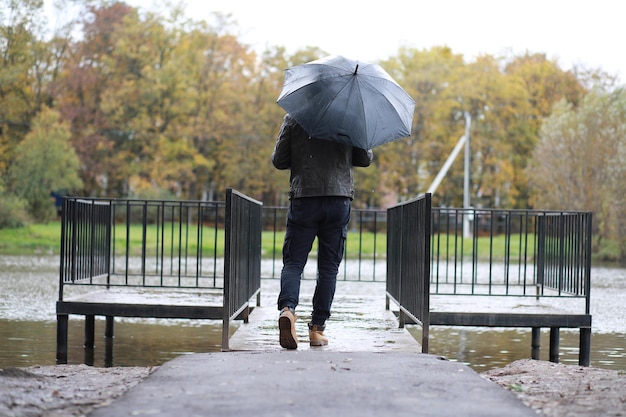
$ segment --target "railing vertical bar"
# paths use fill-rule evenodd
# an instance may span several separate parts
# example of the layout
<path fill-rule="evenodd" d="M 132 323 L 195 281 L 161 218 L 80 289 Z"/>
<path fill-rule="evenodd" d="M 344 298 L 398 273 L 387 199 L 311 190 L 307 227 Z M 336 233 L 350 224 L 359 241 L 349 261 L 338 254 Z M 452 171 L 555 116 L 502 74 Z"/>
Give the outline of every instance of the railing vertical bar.
<path fill-rule="evenodd" d="M 115 224 L 114 207 L 113 203 L 109 200 L 108 211 L 108 222 L 106 230 L 106 250 L 105 255 L 106 257 L 105 261 L 106 277 L 107 288 L 109 288 L 111 281 L 111 264 L 110 260 L 112 256 L 112 234 L 115 229 Z"/>
<path fill-rule="evenodd" d="M 361 281 L 361 271 L 362 257 L 363 241 L 362 236 L 363 238 L 363 211 L 359 211 L 359 244 L 358 265 L 358 281 Z"/>
<path fill-rule="evenodd" d="M 182 272 L 182 240 L 183 218 L 183 202 L 181 201 L 178 205 L 179 218 L 178 221 L 178 272 L 177 277 L 178 283 L 179 288 L 182 284 L 181 280 L 182 278 L 181 274 Z"/>
<path fill-rule="evenodd" d="M 88 267 L 89 271 L 89 279 L 90 283 L 93 283 L 94 269 L 94 248 L 96 241 L 95 242 L 96 222 L 96 208 L 94 202 L 92 201 L 89 207 L 88 213 L 89 219 L 90 224 L 88 225 L 89 229 L 89 237 L 88 235 L 89 243 L 88 245 L 89 255 Z"/>
<path fill-rule="evenodd" d="M 587 228 L 585 236 L 585 303 L 585 313 L 588 314 L 591 310 L 591 301 L 590 297 L 591 289 L 591 238 L 593 231 L 592 224 L 593 214 L 589 211 L 586 216 L 587 218 Z"/>
<path fill-rule="evenodd" d="M 111 220 L 111 247 L 110 251 L 111 255 L 110 259 L 111 271 L 110 273 L 114 275 L 116 274 L 116 211 L 117 205 L 114 200 L 111 203 L 112 207 Z"/>
<path fill-rule="evenodd" d="M 196 237 L 196 278 L 195 285 L 198 286 L 200 285 L 199 280 L 200 275 L 201 277 L 202 249 L 202 227 L 203 209 L 203 205 L 198 201 L 197 208 L 197 217 L 196 224 L 197 222 Z"/>
<path fill-rule="evenodd" d="M 213 286 L 217 286 L 217 253 L 218 231 L 219 211 L 219 207 L 216 203 L 215 207 L 214 230 L 214 239 L 213 267 Z"/>
<path fill-rule="evenodd" d="M 126 203 L 126 237 L 125 248 L 126 246 L 125 255 L 125 285 L 128 285 L 129 273 L 129 263 L 130 241 L 130 228 L 131 224 L 130 213 L 130 199 Z"/>
<path fill-rule="evenodd" d="M 475 294 L 475 288 L 478 278 L 477 264 L 478 250 L 478 225 L 480 221 L 480 213 L 474 211 L 474 218 L 472 242 L 472 269 L 471 294 Z"/>
<path fill-rule="evenodd" d="M 373 227 L 373 262 L 373 270 L 372 281 L 376 282 L 376 263 L 378 254 L 377 251 L 377 239 L 378 213 L 377 211 L 373 211 L 374 220 Z"/>
<path fill-rule="evenodd" d="M 174 254 L 175 246 L 174 236 L 175 230 L 175 208 L 174 204 L 169 206 L 171 215 L 170 220 L 170 243 L 169 254 L 170 258 L 169 267 L 169 275 L 173 275 Z"/>
<path fill-rule="evenodd" d="M 462 276 L 459 277 L 458 270 L 458 263 L 459 261 L 458 256 L 459 234 L 459 224 L 458 220 L 459 216 L 459 210 L 455 208 L 454 213 L 454 258 L 453 256 L 454 262 L 454 282 L 453 293 L 456 293 L 457 289 L 457 283 L 462 284 Z M 461 230 L 461 241 L 462 239 L 462 232 Z"/>
<path fill-rule="evenodd" d="M 471 209 L 469 210 L 463 210 L 463 215 L 461 219 L 461 226 L 462 230 L 460 242 L 461 242 L 461 246 L 460 250 L 461 254 L 460 265 L 460 269 L 461 283 L 463 283 L 464 273 L 465 247 L 465 243 L 466 237 L 464 232 L 462 232 L 466 229 L 464 229 L 465 216 L 470 216 L 470 213 L 472 213 Z M 468 217 L 468 221 L 469 223 L 469 219 Z"/>
<path fill-rule="evenodd" d="M 489 278 L 488 293 L 492 295 L 493 275 L 493 247 L 494 225 L 494 215 L 492 211 L 490 214 L 490 220 L 489 243 Z"/>
<path fill-rule="evenodd" d="M 504 235 L 505 243 L 505 252 L 504 269 L 505 291 L 507 295 L 509 294 L 510 276 L 510 268 L 511 246 L 511 219 L 509 213 L 503 213 L 505 221 L 505 237 Z"/>
<path fill-rule="evenodd" d="M 63 197 L 62 200 L 61 230 L 60 243 L 60 257 L 59 280 L 59 285 L 58 300 L 63 302 L 63 293 L 67 263 L 66 255 L 67 243 L 67 234 L 68 230 L 67 225 L 67 213 L 69 200 L 67 197 Z"/>
<path fill-rule="evenodd" d="M 445 223 L 446 227 L 445 228 L 446 232 L 444 236 L 445 243 L 444 246 L 445 256 L 444 254 L 445 264 L 445 270 L 444 275 L 446 284 L 450 284 L 450 212 L 446 209 Z"/>
<path fill-rule="evenodd" d="M 142 205 L 142 214 L 141 223 L 142 229 L 141 252 L 141 273 L 142 285 L 146 286 L 146 267 L 147 245 L 147 224 L 148 202 L 144 201 Z"/>
<path fill-rule="evenodd" d="M 161 224 L 160 220 L 161 210 L 161 205 L 155 203 L 155 211 L 156 209 L 155 218 L 155 250 L 154 254 L 155 258 L 154 257 L 155 267 L 155 275 L 158 275 L 160 270 L 159 261 L 159 254 L 160 234 Z"/>
<path fill-rule="evenodd" d="M 184 261 L 184 276 L 188 276 L 188 266 L 189 252 L 188 254 L 189 246 L 189 225 L 191 213 L 189 204 L 185 204 L 186 220 L 185 221 L 185 247 L 184 254 L 185 252 Z"/>
<path fill-rule="evenodd" d="M 564 261 L 565 255 L 564 253 L 565 249 L 564 245 L 565 227 L 565 219 L 562 213 L 559 217 L 559 226 L 560 224 L 559 232 L 558 253 L 558 270 L 557 274 L 558 284 L 558 292 L 560 296 L 563 290 L 564 270 Z"/>
<path fill-rule="evenodd" d="M 272 249 L 272 277 L 275 277 L 276 252 L 276 244 L 277 240 L 276 236 L 277 224 L 277 208 L 275 207 L 272 209 L 273 213 L 273 231 L 274 229 L 272 244 L 273 242 Z"/>
<path fill-rule="evenodd" d="M 160 255 L 159 259 L 160 265 L 160 282 L 163 286 L 164 279 L 165 267 L 164 263 L 165 251 L 165 222 L 166 210 L 165 203 L 166 202 L 162 201 L 160 207 L 160 216 L 161 214 L 160 221 L 161 226 L 160 233 Z"/>

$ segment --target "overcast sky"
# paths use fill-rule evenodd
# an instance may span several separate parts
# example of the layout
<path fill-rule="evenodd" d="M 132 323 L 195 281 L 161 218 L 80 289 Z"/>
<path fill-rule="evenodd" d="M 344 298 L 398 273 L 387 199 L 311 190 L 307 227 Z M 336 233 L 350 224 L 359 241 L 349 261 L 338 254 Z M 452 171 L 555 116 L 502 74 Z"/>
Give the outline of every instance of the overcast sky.
<path fill-rule="evenodd" d="M 290 53 L 303 46 L 317 46 L 329 53 L 365 61 L 379 60 L 395 54 L 401 45 L 422 49 L 445 45 L 470 60 L 480 53 L 486 53 L 496 56 L 503 54 L 520 54 L 526 51 L 544 53 L 551 59 L 557 59 L 562 68 L 567 69 L 577 63 L 593 68 L 600 67 L 609 73 L 619 75 L 623 82 L 626 78 L 626 23 L 626 0 L 386 0 L 371 2 L 352 0 L 316 0 L 312 1 L 284 0 L 187 0 L 187 14 L 195 19 L 209 18 L 211 12 L 218 11 L 231 14 L 238 23 L 241 41 L 261 50 L 268 45 L 286 46 Z M 162 0 L 126 0 L 129 4 L 142 8 L 151 8 L 155 4 L 162 4 Z"/>

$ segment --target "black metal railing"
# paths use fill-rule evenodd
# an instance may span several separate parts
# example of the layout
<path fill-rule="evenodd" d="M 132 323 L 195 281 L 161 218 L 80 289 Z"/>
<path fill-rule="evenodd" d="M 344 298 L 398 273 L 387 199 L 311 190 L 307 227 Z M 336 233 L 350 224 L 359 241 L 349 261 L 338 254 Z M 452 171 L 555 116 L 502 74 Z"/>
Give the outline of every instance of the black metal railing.
<path fill-rule="evenodd" d="M 65 198 L 61 245 L 61 284 L 78 284 L 207 288 L 222 288 L 224 280 L 225 230 L 226 204 L 221 202 Z M 591 261 L 591 213 L 529 210 L 460 209 L 431 207 L 430 272 L 430 294 L 463 295 L 503 295 L 537 297 L 580 297 L 589 300 Z M 371 282 L 384 282 L 397 261 L 390 252 L 389 231 L 401 227 L 388 218 L 389 211 L 353 209 L 344 258 L 338 279 Z M 287 207 L 261 207 L 261 278 L 278 279 L 282 265 L 281 251 L 287 212 Z M 304 273 L 303 279 L 316 279 L 315 254 L 314 250 Z"/>
<path fill-rule="evenodd" d="M 399 308 L 399 326 L 404 327 L 405 316 L 409 317 L 411 321 L 422 325 L 422 352 L 428 352 L 429 329 L 430 257 L 431 231 L 431 195 L 429 193 L 409 201 L 399 204 L 388 209 L 387 245 L 387 282 L 386 286 L 387 308 L 390 300 L 396 303 Z"/>
<path fill-rule="evenodd" d="M 537 228 L 538 242 L 538 284 L 545 288 L 556 290 L 559 294 L 564 293 L 575 295 L 586 295 L 589 291 L 589 277 L 591 265 L 592 217 L 591 213 L 549 213 L 538 218 Z"/>
<path fill-rule="evenodd" d="M 188 288 L 223 288 L 223 266 L 225 202 L 217 202 L 117 199 L 91 199 L 67 197 L 64 201 L 61 241 L 61 292 L 63 285 L 87 285 Z"/>
<path fill-rule="evenodd" d="M 107 201 L 99 201 L 76 198 L 65 198 L 63 202 L 63 212 L 61 228 L 60 255 L 60 275 L 59 300 L 63 299 L 63 285 L 82 282 L 93 283 L 95 279 L 109 276 L 110 271 L 111 239 L 111 204 Z"/>
<path fill-rule="evenodd" d="M 461 209 L 433 208 L 432 219 L 431 294 L 466 295 L 503 295 L 537 297 L 567 296 L 588 298 L 590 285 L 591 257 L 591 226 L 592 216 L 590 212 L 564 212 L 532 210 Z"/>
<path fill-rule="evenodd" d="M 223 350 L 229 350 L 229 322 L 242 314 L 246 323 L 249 313 L 249 300 L 257 294 L 257 305 L 260 304 L 260 297 L 261 273 L 260 269 L 261 259 L 262 203 L 252 199 L 232 189 L 227 189 L 226 196 L 225 242 L 224 291 L 224 300 L 222 346 Z"/>

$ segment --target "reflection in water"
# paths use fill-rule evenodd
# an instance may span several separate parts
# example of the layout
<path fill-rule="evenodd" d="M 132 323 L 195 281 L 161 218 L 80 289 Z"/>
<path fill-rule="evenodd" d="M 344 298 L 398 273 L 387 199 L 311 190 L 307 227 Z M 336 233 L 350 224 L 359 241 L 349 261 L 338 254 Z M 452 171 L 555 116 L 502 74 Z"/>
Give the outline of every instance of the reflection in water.
<path fill-rule="evenodd" d="M 221 347 L 221 323 L 210 321 L 172 320 L 170 324 L 141 323 L 115 320 L 115 337 L 111 351 L 112 359 L 107 358 L 106 340 L 104 336 L 104 320 L 96 320 L 96 347 L 91 358 L 90 352 L 83 348 L 83 336 L 84 322 L 80 316 L 69 320 L 68 364 L 91 364 L 98 367 L 112 366 L 156 366 L 181 355 L 192 353 L 211 352 L 219 352 Z M 20 322 L 0 319 L 0 342 L 3 346 L 0 350 L 0 368 L 9 367 L 18 367 L 54 365 L 56 361 L 56 322 Z"/>
<path fill-rule="evenodd" d="M 112 359 L 108 360 L 104 336 L 104 320 L 96 320 L 96 347 L 91 358 L 83 347 L 82 333 L 84 320 L 78 318 L 70 320 L 68 356 L 70 364 L 88 363 L 98 367 L 112 366 L 156 366 L 183 354 L 221 351 L 221 323 L 214 321 L 190 321 L 186 320 L 161 322 L 116 321 L 115 330 L 116 337 L 112 347 Z M 514 360 L 530 358 L 531 330 L 488 330 L 476 328 L 431 327 L 430 353 L 467 364 L 479 372 L 504 366 Z M 56 322 L 21 322 L 0 320 L 0 339 L 2 346 L 0 353 L 0 368 L 55 364 Z M 626 370 L 626 334 L 622 333 L 592 334 L 591 366 L 617 370 Z M 560 334 L 561 353 L 560 362 L 566 364 L 578 364 L 578 332 L 562 330 Z M 549 348 L 549 331 L 545 329 L 542 333 L 541 360 L 548 360 Z M 419 340 L 417 326 L 407 326 L 408 330 Z"/>
<path fill-rule="evenodd" d="M 448 327 L 430 327 L 430 353 L 443 356 L 449 359 L 464 363 L 480 372 L 500 367 L 519 359 L 527 359 L 531 357 L 531 329 L 495 329 Z M 591 366 L 595 367 L 618 370 L 626 370 L 626 333 L 598 333 L 592 335 Z M 578 365 L 579 332 L 577 330 L 561 329 L 560 334 L 560 363 L 571 365 Z M 541 337 L 541 351 L 540 358 L 545 361 L 549 360 L 549 329 L 543 329 Z M 408 326 L 409 331 L 415 336 L 418 332 L 417 326 Z"/>

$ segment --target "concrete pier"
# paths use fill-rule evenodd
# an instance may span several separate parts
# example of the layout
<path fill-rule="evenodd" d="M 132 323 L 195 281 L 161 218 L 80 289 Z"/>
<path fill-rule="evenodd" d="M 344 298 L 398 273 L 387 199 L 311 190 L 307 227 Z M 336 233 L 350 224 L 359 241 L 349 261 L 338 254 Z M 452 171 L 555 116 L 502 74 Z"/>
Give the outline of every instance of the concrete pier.
<path fill-rule="evenodd" d="M 487 416 L 529 417 L 537 415 L 524 405 L 510 392 L 483 378 L 467 366 L 432 355 L 422 354 L 420 346 L 406 329 L 399 329 L 393 313 L 385 309 L 384 283 L 338 283 L 333 313 L 325 333 L 330 339 L 328 347 L 309 347 L 306 323 L 310 316 L 310 297 L 314 283 L 309 281 L 303 282 L 296 326 L 300 342 L 297 350 L 283 350 L 278 343 L 276 296 L 278 288 L 278 281 L 263 282 L 261 307 L 254 308 L 248 324 L 240 324 L 230 339 L 230 351 L 182 356 L 164 364 L 146 379 L 113 403 L 94 411 L 92 417 L 112 417 L 145 415 L 186 417 L 191 416 L 339 416 L 343 417 L 390 416 Z"/>

